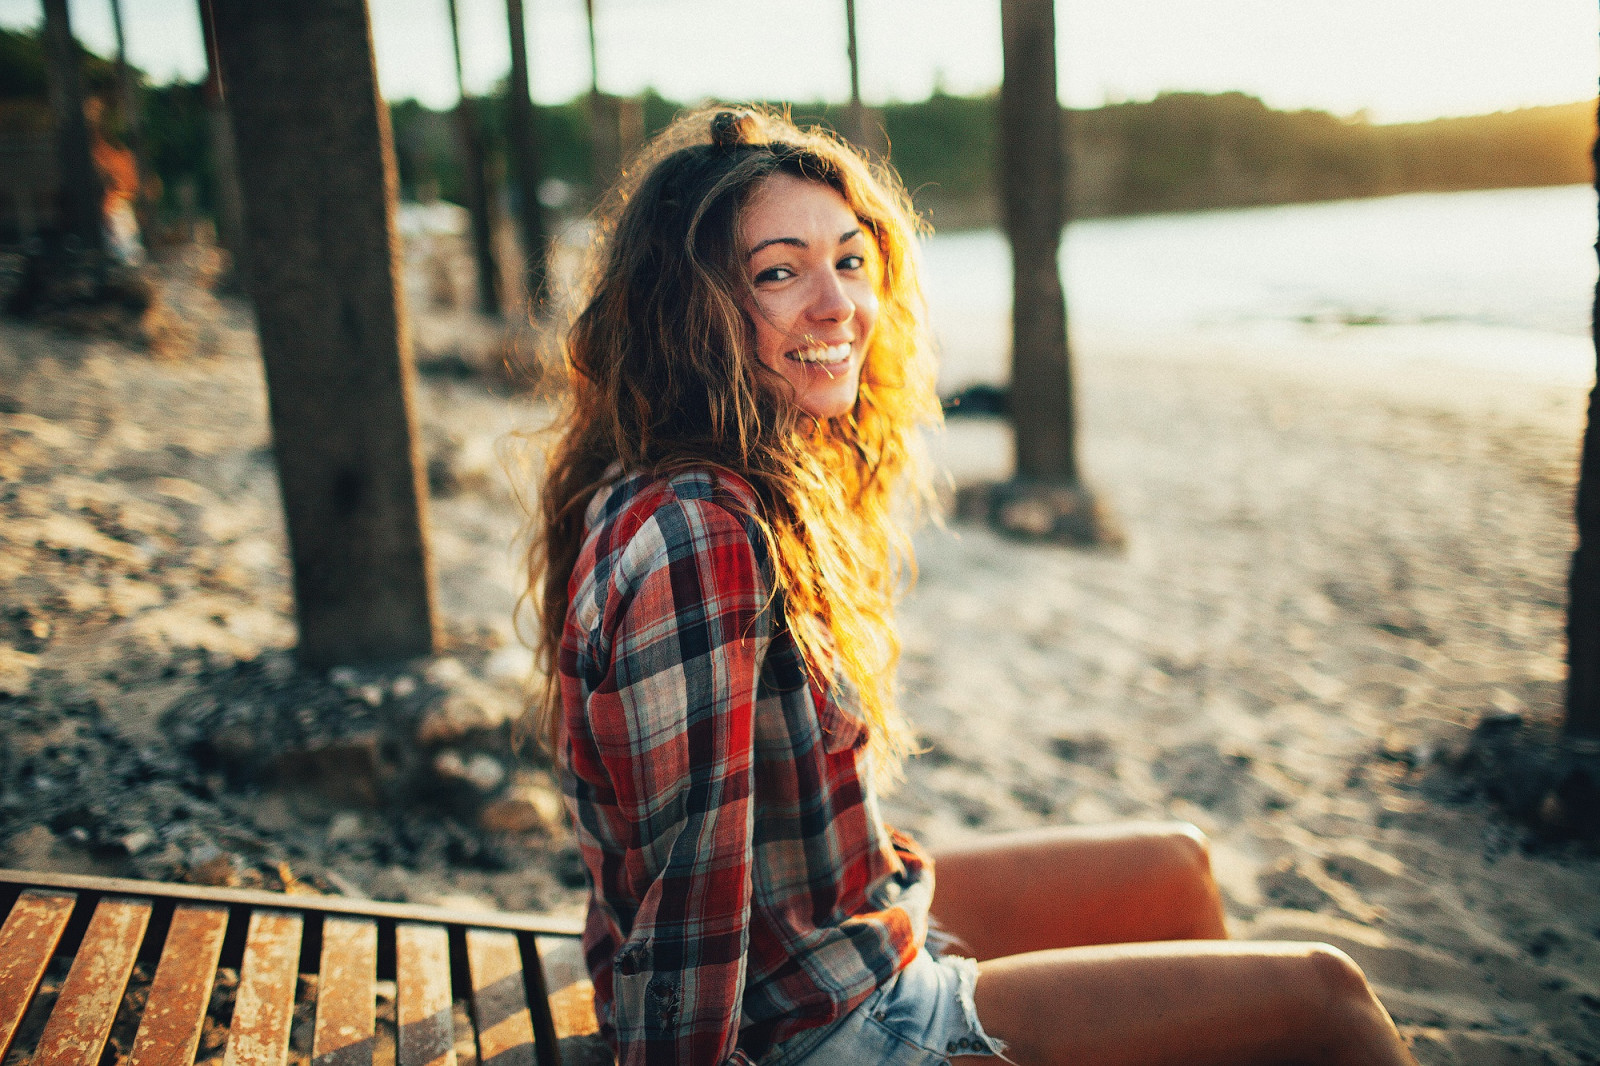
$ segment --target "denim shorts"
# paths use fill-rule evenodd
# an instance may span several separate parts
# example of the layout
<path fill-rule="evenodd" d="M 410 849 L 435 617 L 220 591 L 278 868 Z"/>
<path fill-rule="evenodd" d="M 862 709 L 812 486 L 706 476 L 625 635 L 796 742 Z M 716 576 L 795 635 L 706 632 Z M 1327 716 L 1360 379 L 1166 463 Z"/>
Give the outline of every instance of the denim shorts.
<path fill-rule="evenodd" d="M 933 955 L 923 948 L 901 972 L 894 975 L 847 1016 L 816 1029 L 804 1031 L 776 1046 L 760 1059 L 760 1066 L 936 1066 L 957 1055 L 1003 1055 L 1004 1043 L 985 1034 L 977 1018 L 973 997 L 978 966 L 974 960 L 958 956 Z"/>

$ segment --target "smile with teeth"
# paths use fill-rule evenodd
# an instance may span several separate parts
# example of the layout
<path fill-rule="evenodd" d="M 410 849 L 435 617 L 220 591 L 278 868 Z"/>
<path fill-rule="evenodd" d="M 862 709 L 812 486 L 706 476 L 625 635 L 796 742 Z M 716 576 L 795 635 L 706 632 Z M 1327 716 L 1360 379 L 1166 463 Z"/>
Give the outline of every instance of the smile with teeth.
<path fill-rule="evenodd" d="M 799 349 L 785 353 L 786 358 L 807 364 L 832 365 L 848 361 L 852 347 L 851 341 L 828 346 L 816 346 Z"/>

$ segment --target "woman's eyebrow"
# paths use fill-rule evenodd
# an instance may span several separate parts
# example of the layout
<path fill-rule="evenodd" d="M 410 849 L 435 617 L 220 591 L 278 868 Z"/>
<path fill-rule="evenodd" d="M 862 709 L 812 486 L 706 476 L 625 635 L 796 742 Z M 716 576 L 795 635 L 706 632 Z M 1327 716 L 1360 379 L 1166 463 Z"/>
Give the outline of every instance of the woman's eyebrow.
<path fill-rule="evenodd" d="M 795 237 L 776 237 L 759 242 L 751 248 L 747 254 L 747 259 L 752 257 L 765 248 L 774 245 L 788 245 L 805 250 L 810 246 L 802 239 Z"/>
<path fill-rule="evenodd" d="M 752 257 L 765 248 L 775 245 L 789 245 L 803 250 L 809 248 L 809 244 L 802 239 L 795 237 L 777 237 L 761 241 L 754 245 L 747 254 L 747 259 Z M 861 235 L 862 231 L 860 227 L 856 227 L 841 235 L 838 242 L 841 245 Z"/>

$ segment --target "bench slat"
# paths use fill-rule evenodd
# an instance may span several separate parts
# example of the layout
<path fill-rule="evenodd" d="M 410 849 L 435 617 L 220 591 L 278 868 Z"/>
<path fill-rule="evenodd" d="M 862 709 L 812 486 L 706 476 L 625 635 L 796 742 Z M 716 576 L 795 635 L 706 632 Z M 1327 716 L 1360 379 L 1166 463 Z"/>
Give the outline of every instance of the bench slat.
<path fill-rule="evenodd" d="M 252 912 L 225 1057 L 223 1066 L 282 1066 L 286 1062 L 292 1021 L 303 920 L 299 914 L 264 909 Z"/>
<path fill-rule="evenodd" d="M 20 894 L 0 931 L 0 1060 L 4 1059 L 28 1006 L 31 1002 L 72 912 L 76 899 L 76 894 L 29 889 Z"/>
<path fill-rule="evenodd" d="M 313 1066 L 372 1066 L 375 1042 L 375 981 L 377 957 L 377 926 L 374 921 L 353 918 L 331 917 L 324 921 L 313 1053 Z"/>
<path fill-rule="evenodd" d="M 96 1066 L 116 1016 L 153 909 L 149 901 L 108 896 L 97 905 L 34 1054 L 33 1066 Z"/>
<path fill-rule="evenodd" d="M 337 896 L 297 896 L 287 904 L 283 893 L 260 890 L 218 888 L 207 886 L 9 869 L 0 869 L 0 884 L 145 897 L 167 900 L 184 900 L 252 907 L 290 907 L 308 914 L 341 914 L 359 917 L 489 927 L 553 936 L 581 936 L 584 921 L 531 913 L 497 912 L 487 913 L 480 910 L 461 910 Z"/>
<path fill-rule="evenodd" d="M 581 943 L 571 938 L 539 936 L 536 941 L 556 1035 L 558 1039 L 576 1036 L 586 1036 L 599 1031 L 594 1009 L 594 991 L 583 955 Z"/>
<path fill-rule="evenodd" d="M 533 1024 L 526 997 L 524 967 L 517 937 L 512 933 L 470 927 L 465 934 L 472 989 L 472 1001 L 478 1034 L 480 1066 L 533 1066 L 535 1060 Z"/>
<path fill-rule="evenodd" d="M 396 928 L 398 1002 L 397 1007 L 397 1066 L 456 1066 L 448 942 L 448 933 L 444 926 L 402 921 Z"/>
<path fill-rule="evenodd" d="M 202 1032 L 228 922 L 226 907 L 185 903 L 175 909 L 160 961 L 150 987 L 148 999 L 126 1066 L 192 1066 Z"/>

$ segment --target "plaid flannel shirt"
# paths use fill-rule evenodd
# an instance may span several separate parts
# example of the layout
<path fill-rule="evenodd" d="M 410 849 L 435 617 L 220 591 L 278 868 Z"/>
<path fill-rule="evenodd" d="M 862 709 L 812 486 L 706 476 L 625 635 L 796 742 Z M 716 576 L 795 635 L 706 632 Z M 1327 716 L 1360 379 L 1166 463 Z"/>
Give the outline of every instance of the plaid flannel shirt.
<path fill-rule="evenodd" d="M 933 887 L 932 864 L 908 839 L 884 827 L 873 795 L 864 728 L 839 702 L 842 685 L 816 692 L 776 603 L 749 485 L 725 476 L 695 470 L 663 480 L 635 474 L 600 490 L 588 509 L 586 539 L 569 585 L 570 605 L 560 653 L 562 786 L 591 883 L 585 947 L 598 1018 L 622 1065 L 750 1063 L 776 1042 L 843 1016 L 910 960 L 924 940 Z"/>

